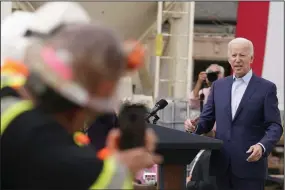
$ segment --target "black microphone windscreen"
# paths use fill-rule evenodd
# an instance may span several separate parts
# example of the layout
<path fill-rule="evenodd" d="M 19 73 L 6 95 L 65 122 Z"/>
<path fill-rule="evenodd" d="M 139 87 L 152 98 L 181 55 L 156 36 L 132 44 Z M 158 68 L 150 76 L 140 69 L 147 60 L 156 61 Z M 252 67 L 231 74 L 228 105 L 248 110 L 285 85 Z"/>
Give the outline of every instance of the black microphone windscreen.
<path fill-rule="evenodd" d="M 165 99 L 161 99 L 161 101 L 160 99 L 158 103 L 157 101 L 157 106 L 158 104 L 160 109 L 164 109 L 168 104 L 168 103 Z"/>

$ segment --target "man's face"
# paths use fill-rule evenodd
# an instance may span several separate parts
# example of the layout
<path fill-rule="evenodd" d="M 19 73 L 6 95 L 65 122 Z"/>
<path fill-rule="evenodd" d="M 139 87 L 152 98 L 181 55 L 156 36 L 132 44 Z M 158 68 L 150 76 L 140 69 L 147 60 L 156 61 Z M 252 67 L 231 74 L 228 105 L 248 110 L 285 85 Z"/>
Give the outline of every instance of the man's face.
<path fill-rule="evenodd" d="M 230 48 L 229 51 L 229 56 L 228 61 L 230 64 L 233 70 L 235 75 L 238 77 L 242 77 L 248 73 L 251 67 L 250 68 L 250 64 L 253 62 L 253 57 L 251 54 L 249 45 L 246 43 L 233 43 Z"/>

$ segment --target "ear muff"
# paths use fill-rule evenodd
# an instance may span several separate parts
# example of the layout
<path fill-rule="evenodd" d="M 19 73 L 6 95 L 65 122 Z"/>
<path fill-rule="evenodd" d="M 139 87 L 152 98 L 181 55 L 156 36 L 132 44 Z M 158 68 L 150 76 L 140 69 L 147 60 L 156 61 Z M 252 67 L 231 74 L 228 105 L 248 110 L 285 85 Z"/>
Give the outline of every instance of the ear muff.
<path fill-rule="evenodd" d="M 1 73 L 10 72 L 25 76 L 26 77 L 27 77 L 29 73 L 28 69 L 26 65 L 20 62 L 12 60 L 13 59 L 6 59 L 4 63 L 1 67 Z"/>
<path fill-rule="evenodd" d="M 19 88 L 24 85 L 29 74 L 28 67 L 27 69 L 26 65 L 20 62 L 10 59 L 6 59 L 4 63 L 1 67 L 1 88 L 8 86 L 16 89 Z"/>
<path fill-rule="evenodd" d="M 145 49 L 144 49 L 143 45 L 136 41 L 126 41 L 124 45 L 124 48 L 127 54 L 127 70 L 131 71 L 139 69 L 143 64 L 144 62 L 145 53 Z"/>

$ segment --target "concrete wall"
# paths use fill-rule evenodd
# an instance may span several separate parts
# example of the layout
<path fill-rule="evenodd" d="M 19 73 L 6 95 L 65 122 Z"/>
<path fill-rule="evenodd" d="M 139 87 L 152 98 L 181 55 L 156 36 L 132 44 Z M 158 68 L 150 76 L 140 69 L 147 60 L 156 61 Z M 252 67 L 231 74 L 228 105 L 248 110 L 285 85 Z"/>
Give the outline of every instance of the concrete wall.
<path fill-rule="evenodd" d="M 157 6 L 157 2 L 118 2 L 115 1 L 111 2 L 80 2 L 81 5 L 88 11 L 92 18 L 102 21 L 117 29 L 123 35 L 127 38 L 138 38 L 156 19 Z M 227 20 L 232 21 L 236 21 L 237 6 L 237 2 L 195 2 L 195 20 L 216 20 L 218 24 L 222 24 L 219 21 Z M 38 2 L 30 1 L 31 5 L 36 8 L 43 4 L 45 1 Z M 169 2 L 164 5 L 170 4 Z"/>
<path fill-rule="evenodd" d="M 112 27 L 119 32 L 125 39 L 132 38 L 136 39 L 140 37 L 151 25 L 156 20 L 157 4 L 156 2 L 80 2 L 80 3 L 94 20 L 100 21 Z M 45 2 L 38 2 L 30 1 L 30 2 L 36 9 Z"/>

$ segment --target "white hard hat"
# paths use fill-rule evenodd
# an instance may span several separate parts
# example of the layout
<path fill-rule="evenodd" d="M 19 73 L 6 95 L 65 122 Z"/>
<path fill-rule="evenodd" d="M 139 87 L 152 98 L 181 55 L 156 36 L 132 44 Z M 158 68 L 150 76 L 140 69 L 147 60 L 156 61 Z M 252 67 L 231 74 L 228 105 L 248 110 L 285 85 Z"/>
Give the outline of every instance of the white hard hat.
<path fill-rule="evenodd" d="M 80 5 L 79 3 L 71 2 L 49 2 L 47 3 L 46 3 L 37 10 L 34 14 L 34 20 L 30 23 L 29 28 L 32 31 L 37 32 L 43 34 L 48 34 L 54 30 L 56 28 L 62 24 L 74 23 L 75 22 L 86 23 L 90 22 L 90 18 L 86 12 Z"/>
<path fill-rule="evenodd" d="M 32 38 L 28 38 L 24 36 L 28 30 L 42 34 L 48 34 L 61 25 L 75 22 L 86 23 L 90 22 L 90 18 L 83 8 L 78 3 L 72 2 L 50 2 L 46 3 L 34 12 L 29 12 L 17 11 L 13 13 L 4 19 L 1 24 L 1 65 L 4 63 L 6 58 L 11 58 L 19 61 L 23 60 L 25 52 L 26 47 L 32 42 Z"/>
<path fill-rule="evenodd" d="M 33 18 L 33 13 L 20 11 L 17 11 L 12 14 L 8 16 L 2 21 L 1 26 L 1 65 L 3 64 L 6 58 L 11 58 L 17 60 L 22 60 L 22 59 L 24 55 L 24 50 L 27 44 L 27 40 L 23 37 L 26 31 L 27 31 L 28 25 L 31 21 Z"/>

